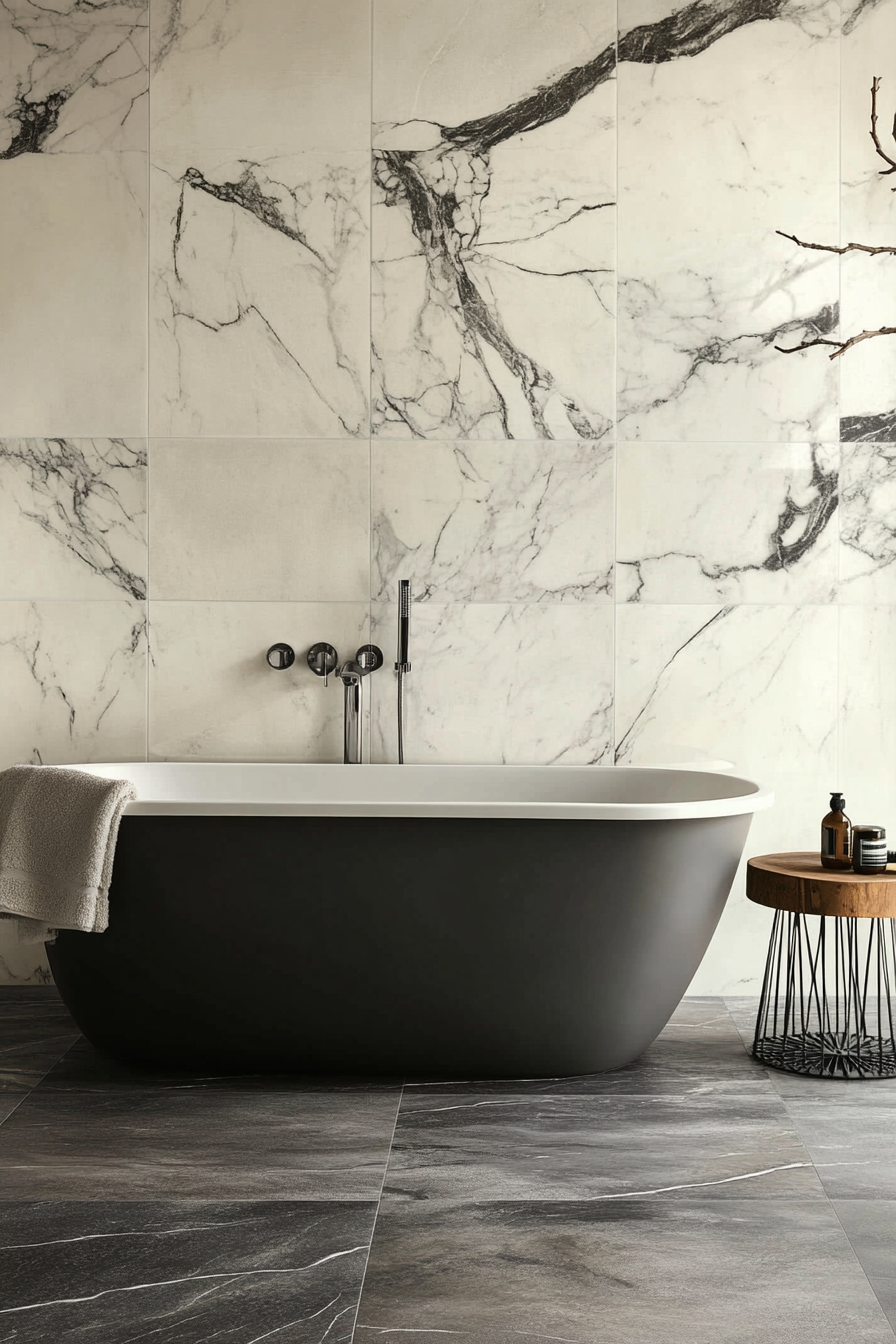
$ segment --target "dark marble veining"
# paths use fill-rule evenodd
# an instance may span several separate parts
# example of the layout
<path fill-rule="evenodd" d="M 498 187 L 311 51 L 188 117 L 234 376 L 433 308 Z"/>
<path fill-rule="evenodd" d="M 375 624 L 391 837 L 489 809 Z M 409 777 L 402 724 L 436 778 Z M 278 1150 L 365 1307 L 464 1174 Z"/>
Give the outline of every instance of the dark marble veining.
<path fill-rule="evenodd" d="M 10 490 L 23 518 L 43 532 L 76 570 L 83 567 L 112 585 L 116 595 L 142 600 L 146 597 L 146 554 L 145 499 L 147 459 L 145 443 L 120 439 L 79 440 L 59 437 L 48 439 L 0 439 L 0 489 Z"/>
<path fill-rule="evenodd" d="M 299 1202 L 87 1203 L 11 1203 L 0 1206 L 0 1340 L 26 1344 L 57 1340 L 101 1340 L 105 1344 L 133 1344 L 138 1340 L 179 1341 L 193 1344 L 214 1339 L 245 1342 L 273 1338 L 297 1344 L 350 1340 L 376 1208 L 373 1202 L 335 1204 Z"/>
<path fill-rule="evenodd" d="M 29 1198 L 61 1200 L 201 1198 L 274 1199 L 371 1199 L 379 1194 L 398 1103 L 398 1094 L 371 1092 L 340 1094 L 246 1094 L 175 1091 L 43 1093 L 39 1088 L 27 1097 L 0 1129 L 0 1200 Z"/>
<path fill-rule="evenodd" d="M 108 0 L 37 4 L 22 0 L 4 0 L 2 7 L 3 40 L 8 52 L 6 64 L 17 91 L 0 111 L 0 161 L 26 154 L 78 152 L 110 148 L 140 148 L 139 119 L 134 110 L 147 93 L 146 35 L 148 28 L 148 0 Z"/>
<path fill-rule="evenodd" d="M 893 442 L 896 438 L 896 410 L 884 413 L 841 417 L 840 432 L 841 440 L 845 442 L 867 442 L 872 443 Z"/>

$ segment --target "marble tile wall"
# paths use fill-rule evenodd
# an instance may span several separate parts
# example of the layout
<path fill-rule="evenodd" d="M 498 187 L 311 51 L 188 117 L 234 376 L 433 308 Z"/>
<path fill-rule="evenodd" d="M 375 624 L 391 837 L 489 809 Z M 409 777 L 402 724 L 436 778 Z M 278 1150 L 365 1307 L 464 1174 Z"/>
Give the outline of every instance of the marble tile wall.
<path fill-rule="evenodd" d="M 829 786 L 846 790 L 855 820 L 896 821 L 896 337 L 867 338 L 841 356 L 829 343 L 896 322 L 892 257 L 845 246 L 892 247 L 895 84 L 881 57 L 896 44 L 895 0 L 700 0 L 500 0 L 474 7 L 443 0 L 117 0 L 101 5 L 4 0 L 0 20 L 0 586 L 0 762 L 147 758 L 336 760 L 340 749 L 340 692 L 296 671 L 275 676 L 262 661 L 269 643 L 356 645 L 375 637 L 391 663 L 397 580 L 411 579 L 415 603 L 407 712 L 409 760 L 599 764 L 722 758 L 777 788 L 778 806 L 755 821 L 749 852 L 812 847 Z M 768 919 L 745 902 L 740 879 L 692 992 L 749 993 L 760 970 Z M 387 670 L 371 682 L 371 759 L 395 759 L 394 681 Z M 0 946 L 0 982 L 41 981 L 46 964 L 8 939 Z M 877 76 L 879 149 L 869 134 L 873 77 Z"/>

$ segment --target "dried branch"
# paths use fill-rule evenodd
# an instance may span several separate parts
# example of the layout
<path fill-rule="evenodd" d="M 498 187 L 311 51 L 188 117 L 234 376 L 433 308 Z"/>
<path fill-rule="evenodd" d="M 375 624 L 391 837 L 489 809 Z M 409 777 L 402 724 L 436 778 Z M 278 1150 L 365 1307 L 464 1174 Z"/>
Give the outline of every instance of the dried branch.
<path fill-rule="evenodd" d="M 871 126 L 870 133 L 876 152 L 884 161 L 890 165 L 887 169 L 880 170 L 881 175 L 889 175 L 896 171 L 896 161 L 885 152 L 880 142 L 877 130 L 878 115 L 877 110 L 877 94 L 880 84 L 880 77 L 873 77 L 871 92 Z M 894 114 L 894 120 L 892 132 L 894 142 L 896 142 L 896 114 Z M 896 187 L 890 190 L 896 191 Z"/>
<path fill-rule="evenodd" d="M 866 330 L 841 342 L 824 338 L 815 338 L 793 347 L 786 347 L 774 346 L 777 351 L 784 353 L 792 353 L 822 345 L 827 345 L 836 347 L 833 354 L 829 356 L 830 361 L 837 358 L 843 354 L 859 342 L 879 336 L 896 335 L 896 327 L 883 327 L 875 330 Z"/>
<path fill-rule="evenodd" d="M 779 230 L 775 230 L 778 234 L 804 248 L 819 250 L 842 254 L 852 251 L 860 251 L 871 255 L 884 254 L 891 254 L 896 255 L 896 246 L 874 246 L 858 243 L 851 243 L 845 246 L 825 245 L 803 241 L 796 237 Z"/>

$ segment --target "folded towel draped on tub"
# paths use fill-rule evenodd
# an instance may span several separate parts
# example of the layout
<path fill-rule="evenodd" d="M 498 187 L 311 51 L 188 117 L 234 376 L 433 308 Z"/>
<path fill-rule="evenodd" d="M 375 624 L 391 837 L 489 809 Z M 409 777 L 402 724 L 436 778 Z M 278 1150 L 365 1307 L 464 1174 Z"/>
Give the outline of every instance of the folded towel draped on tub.
<path fill-rule="evenodd" d="M 137 797 L 136 787 L 128 781 L 110 780 L 63 768 L 19 765 L 0 773 L 0 917 L 17 919 L 19 942 L 52 941 L 58 928 L 101 933 L 108 926 L 108 892 L 120 819 L 127 802 Z"/>

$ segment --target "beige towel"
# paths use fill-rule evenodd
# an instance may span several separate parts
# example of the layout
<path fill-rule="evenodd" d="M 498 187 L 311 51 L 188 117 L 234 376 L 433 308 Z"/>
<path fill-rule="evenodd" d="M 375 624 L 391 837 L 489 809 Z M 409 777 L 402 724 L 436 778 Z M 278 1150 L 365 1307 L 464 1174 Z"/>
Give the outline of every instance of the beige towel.
<path fill-rule="evenodd" d="M 108 891 L 119 824 L 126 803 L 138 796 L 131 782 L 104 779 L 71 769 L 20 765 L 0 773 L 0 916 L 17 919 L 20 942 L 52 941 L 59 928 L 101 933 L 108 926 Z"/>

